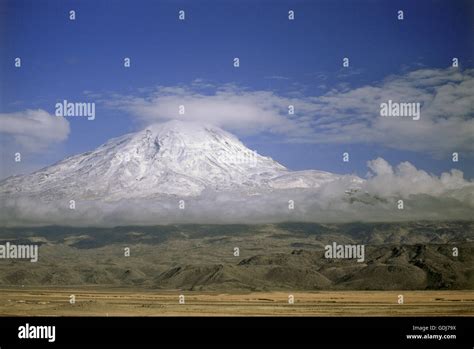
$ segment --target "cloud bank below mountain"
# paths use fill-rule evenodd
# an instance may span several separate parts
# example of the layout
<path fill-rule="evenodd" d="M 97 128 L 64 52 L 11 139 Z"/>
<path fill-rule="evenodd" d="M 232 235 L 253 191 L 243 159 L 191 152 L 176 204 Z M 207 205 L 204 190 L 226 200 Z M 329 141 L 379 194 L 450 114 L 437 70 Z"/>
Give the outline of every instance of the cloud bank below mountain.
<path fill-rule="evenodd" d="M 49 225 L 92 226 L 147 225 L 182 223 L 235 223 L 246 224 L 288 221 L 298 221 L 330 223 L 365 221 L 462 220 L 471 220 L 474 207 L 474 182 L 465 180 L 461 171 L 453 170 L 438 177 L 417 169 L 411 163 L 403 162 L 394 168 L 383 159 L 379 158 L 368 162 L 369 172 L 368 177 L 357 192 L 349 193 L 345 190 L 351 185 L 347 176 L 311 189 L 289 189 L 268 191 L 255 195 L 244 195 L 237 191 L 226 191 L 222 192 L 206 190 L 199 196 L 184 199 L 184 209 L 179 208 L 181 197 L 169 196 L 151 200 L 123 200 L 111 203 L 98 200 L 78 201 L 75 210 L 69 209 L 69 202 L 63 201 L 43 204 L 27 198 L 4 200 L 1 204 L 0 223 L 5 226 Z M 404 200 L 404 209 L 398 209 L 398 200 Z M 290 200 L 294 203 L 294 208 L 290 210 Z"/>

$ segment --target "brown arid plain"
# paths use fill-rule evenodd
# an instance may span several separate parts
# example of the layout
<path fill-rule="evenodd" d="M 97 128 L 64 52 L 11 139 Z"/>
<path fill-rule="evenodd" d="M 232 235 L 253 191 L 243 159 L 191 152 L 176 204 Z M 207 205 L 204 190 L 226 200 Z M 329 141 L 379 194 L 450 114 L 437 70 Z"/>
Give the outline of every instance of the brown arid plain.
<path fill-rule="evenodd" d="M 0 315 L 5 316 L 474 316 L 474 293 L 470 291 L 373 291 L 297 292 L 293 294 L 294 304 L 288 304 L 289 293 L 281 292 L 261 292 L 241 294 L 230 294 L 183 292 L 185 304 L 180 304 L 179 299 L 180 294 L 175 292 L 149 292 L 125 290 L 85 289 L 21 289 L 0 289 Z M 399 295 L 404 295 L 404 304 L 398 304 Z M 75 297 L 75 304 L 70 303 L 72 293 Z"/>

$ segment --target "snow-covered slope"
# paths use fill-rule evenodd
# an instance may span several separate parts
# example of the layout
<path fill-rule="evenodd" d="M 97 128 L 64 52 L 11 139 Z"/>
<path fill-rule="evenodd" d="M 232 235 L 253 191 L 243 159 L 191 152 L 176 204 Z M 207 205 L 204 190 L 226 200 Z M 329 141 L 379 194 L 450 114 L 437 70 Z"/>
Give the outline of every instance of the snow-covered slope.
<path fill-rule="evenodd" d="M 290 171 L 270 158 L 259 155 L 247 148 L 233 135 L 217 127 L 195 123 L 174 120 L 166 123 L 152 125 L 141 131 L 112 139 L 95 150 L 67 158 L 60 162 L 29 175 L 12 177 L 0 182 L 0 196 L 6 197 L 31 196 L 40 198 L 44 201 L 51 201 L 64 198 L 113 201 L 133 199 L 162 197 L 168 195 L 185 196 L 198 196 L 205 190 L 237 190 L 243 194 L 252 194 L 282 189 L 305 188 L 316 188 L 322 184 L 340 178 L 340 176 L 320 171 Z M 353 181 L 356 186 L 361 180 L 355 176 Z"/>

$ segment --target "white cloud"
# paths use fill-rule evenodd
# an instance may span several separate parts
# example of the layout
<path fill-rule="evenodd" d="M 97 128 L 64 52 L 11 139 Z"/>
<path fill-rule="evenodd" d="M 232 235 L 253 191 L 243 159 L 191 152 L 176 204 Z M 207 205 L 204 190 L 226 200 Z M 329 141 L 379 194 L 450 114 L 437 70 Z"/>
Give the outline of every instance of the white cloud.
<path fill-rule="evenodd" d="M 351 89 L 346 86 L 334 89 L 321 96 L 312 97 L 294 93 L 288 96 L 282 96 L 270 91 L 252 91 L 231 85 L 217 86 L 196 81 L 188 86 L 167 87 L 161 86 L 140 96 L 130 96 L 114 95 L 105 102 L 110 107 L 128 111 L 145 123 L 158 122 L 176 118 L 197 120 L 215 124 L 234 132 L 245 134 L 265 131 L 280 135 L 283 141 L 297 142 L 350 144 L 361 143 L 377 144 L 391 148 L 429 153 L 436 156 L 448 154 L 454 151 L 474 153 L 474 81 L 474 70 L 448 69 L 421 69 L 400 75 L 390 76 L 380 83 Z M 421 120 L 380 117 L 380 103 L 388 101 L 421 103 Z M 178 105 L 185 105 L 186 115 L 178 115 Z M 291 103 L 295 108 L 295 115 L 288 115 L 288 107 Z"/>
<path fill-rule="evenodd" d="M 345 191 L 353 185 L 350 176 L 343 176 L 338 180 L 324 184 L 320 188 L 306 189 L 295 189 L 264 191 L 258 195 L 248 195 L 239 191 L 223 191 L 205 190 L 200 196 L 186 198 L 186 210 L 177 210 L 178 197 L 174 196 L 162 196 L 151 199 L 128 199 L 117 202 L 85 201 L 77 199 L 76 209 L 72 215 L 66 200 L 57 200 L 46 202 L 37 197 L 12 197 L 7 200 L 0 200 L 0 225 L 27 225 L 48 224 L 71 225 L 99 225 L 112 226 L 136 224 L 205 223 L 262 223 L 288 221 L 334 222 L 371 221 L 403 221 L 471 219 L 474 208 L 474 182 L 465 180 L 461 171 L 452 170 L 438 177 L 417 169 L 411 163 L 403 162 L 394 168 L 383 159 L 379 158 L 367 163 L 373 175 L 361 185 L 360 191 L 350 195 Z M 404 198 L 405 210 L 397 210 L 397 202 L 400 198 Z M 293 200 L 295 204 L 294 210 L 288 210 L 288 200 Z"/>
<path fill-rule="evenodd" d="M 440 198 L 454 198 L 466 201 L 474 206 L 474 182 L 470 181 L 466 181 L 463 177 L 463 172 L 455 169 L 453 169 L 449 172 L 442 173 L 440 177 L 430 174 L 423 170 L 419 170 L 409 162 L 401 162 L 395 169 L 387 162 L 383 158 L 378 158 L 367 163 L 370 170 L 369 179 L 363 184 L 362 189 L 369 193 L 383 197 L 394 197 L 409 198 L 410 196 L 422 194 Z"/>
<path fill-rule="evenodd" d="M 131 96 L 116 96 L 105 103 L 110 107 L 128 111 L 145 123 L 159 122 L 176 119 L 199 121 L 213 124 L 241 134 L 257 133 L 267 131 L 279 134 L 290 132 L 302 132 L 296 122 L 286 117 L 288 110 L 288 105 L 292 103 L 292 99 L 281 97 L 267 91 L 248 91 L 229 84 L 219 88 L 212 87 L 212 95 L 204 92 L 201 84 L 194 83 L 188 87 L 169 87 L 159 86 L 145 97 Z M 179 108 L 182 104 L 185 108 L 184 115 L 179 114 Z M 205 89 L 212 85 L 206 84 Z"/>
<path fill-rule="evenodd" d="M 391 76 L 378 85 L 361 87 L 345 91 L 334 90 L 321 97 L 311 98 L 310 111 L 317 116 L 311 124 L 314 131 L 318 136 L 317 141 L 332 143 L 374 143 L 397 149 L 425 152 L 436 155 L 457 151 L 474 152 L 474 132 L 474 70 L 440 69 L 422 69 L 403 75 Z M 421 103 L 421 120 L 379 117 L 380 104 L 389 100 L 408 103 Z"/>
<path fill-rule="evenodd" d="M 54 116 L 41 109 L 33 110 L 28 109 L 24 111 L 12 113 L 0 113 L 0 133 L 4 136 L 11 137 L 16 145 L 33 152 L 40 152 L 44 150 L 52 144 L 64 141 L 67 137 L 70 131 L 69 122 L 64 118 Z"/>

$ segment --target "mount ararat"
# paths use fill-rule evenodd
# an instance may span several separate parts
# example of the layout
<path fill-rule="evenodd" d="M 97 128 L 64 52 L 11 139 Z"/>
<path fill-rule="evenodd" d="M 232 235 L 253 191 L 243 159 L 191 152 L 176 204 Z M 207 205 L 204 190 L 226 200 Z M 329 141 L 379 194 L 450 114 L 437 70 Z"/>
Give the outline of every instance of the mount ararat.
<path fill-rule="evenodd" d="M 94 150 L 69 157 L 57 163 L 28 175 L 10 177 L 0 182 L 0 224 L 7 226 L 52 225 L 92 226 L 145 225 L 181 223 L 265 223 L 289 221 L 327 222 L 437 220 L 442 219 L 470 219 L 474 205 L 474 182 L 464 180 L 462 171 L 452 170 L 438 177 L 417 169 L 407 161 L 394 168 L 381 158 L 367 162 L 372 174 L 367 180 L 354 175 L 342 175 L 316 170 L 292 171 L 272 159 L 249 149 L 233 135 L 216 126 L 188 121 L 173 120 L 164 123 L 153 124 L 140 131 L 111 139 Z M 398 209 L 401 198 L 404 202 L 404 210 Z"/>
<path fill-rule="evenodd" d="M 319 188 L 322 184 L 341 179 L 342 176 L 326 172 L 313 170 L 305 171 L 291 171 L 269 157 L 262 156 L 246 147 L 233 135 L 217 127 L 198 123 L 174 120 L 161 124 L 154 124 L 141 131 L 114 138 L 92 151 L 70 157 L 29 175 L 11 177 L 0 183 L 0 195 L 15 197 L 23 195 L 34 196 L 45 202 L 66 199 L 115 201 L 131 199 L 157 198 L 166 196 L 189 197 L 199 196 L 205 189 L 219 191 L 237 190 L 242 193 L 253 194 L 282 189 L 309 188 Z M 356 186 L 363 181 L 355 176 L 349 176 L 352 183 Z"/>

